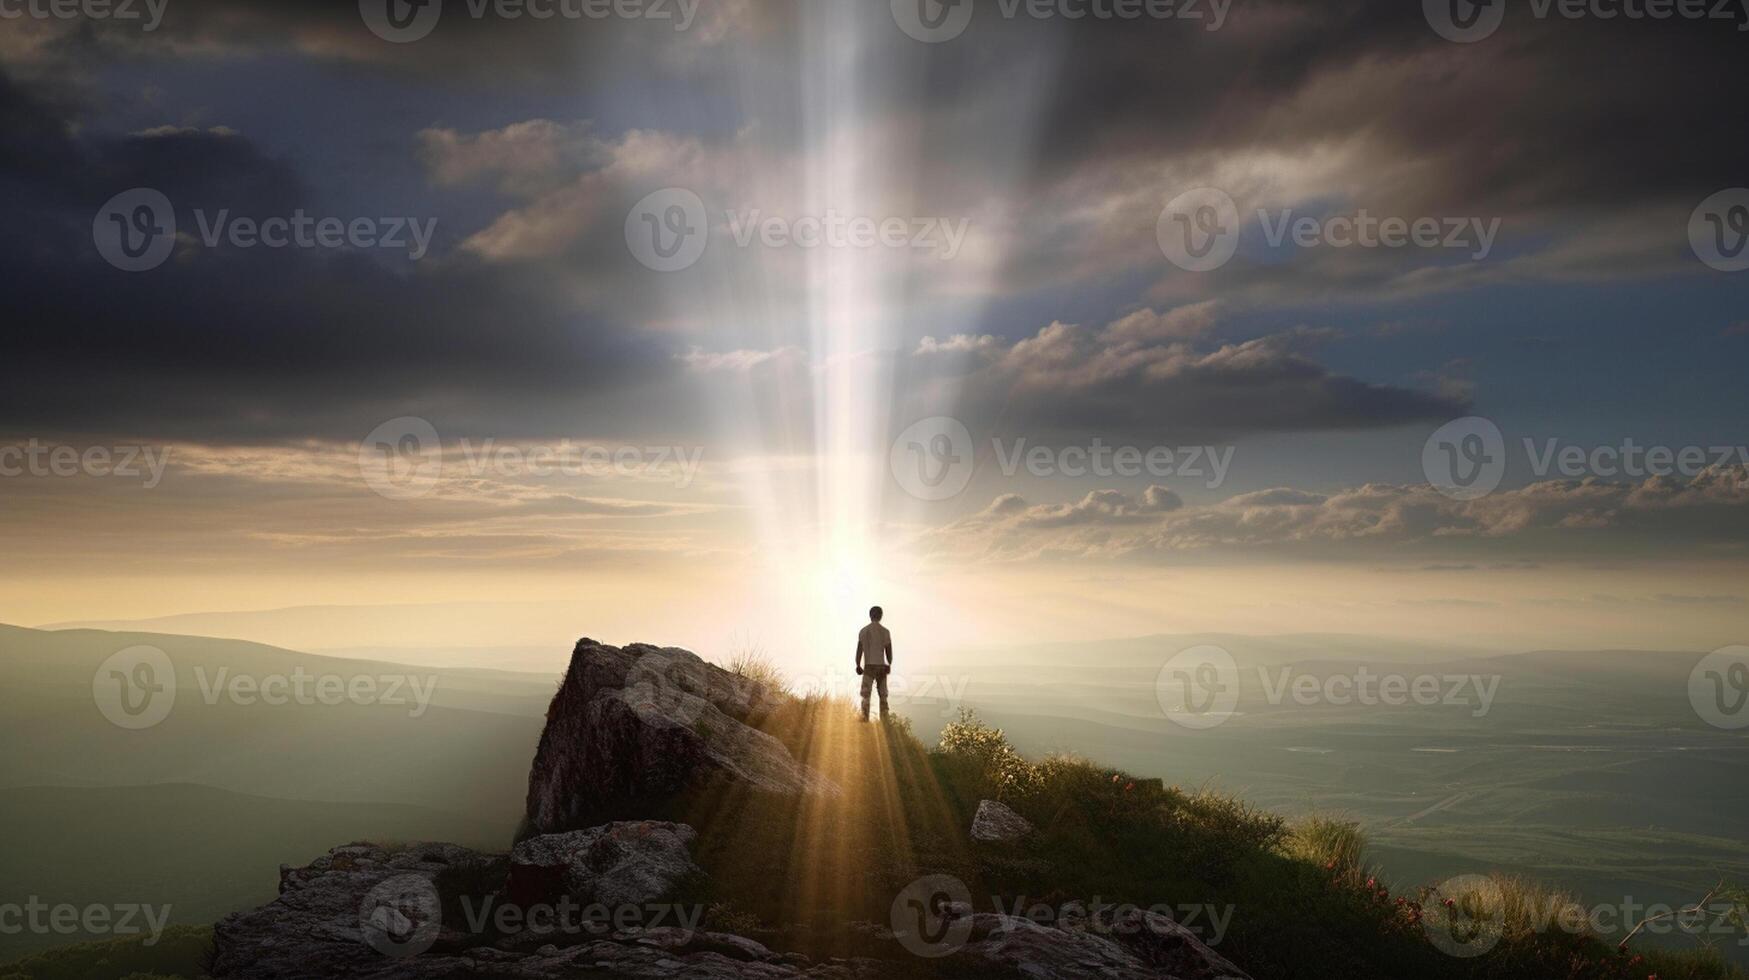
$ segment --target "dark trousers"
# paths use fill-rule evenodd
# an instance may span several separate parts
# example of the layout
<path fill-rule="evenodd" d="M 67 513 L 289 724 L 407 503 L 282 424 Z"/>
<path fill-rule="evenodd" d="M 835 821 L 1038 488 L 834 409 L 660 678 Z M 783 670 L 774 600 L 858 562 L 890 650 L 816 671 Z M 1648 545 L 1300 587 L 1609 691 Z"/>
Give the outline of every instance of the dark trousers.
<path fill-rule="evenodd" d="M 879 695 L 880 715 L 884 720 L 888 715 L 888 686 L 887 682 L 890 666 L 865 667 L 861 680 L 860 690 L 861 704 L 860 709 L 862 718 L 866 720 L 869 716 L 871 688 L 877 688 Z"/>

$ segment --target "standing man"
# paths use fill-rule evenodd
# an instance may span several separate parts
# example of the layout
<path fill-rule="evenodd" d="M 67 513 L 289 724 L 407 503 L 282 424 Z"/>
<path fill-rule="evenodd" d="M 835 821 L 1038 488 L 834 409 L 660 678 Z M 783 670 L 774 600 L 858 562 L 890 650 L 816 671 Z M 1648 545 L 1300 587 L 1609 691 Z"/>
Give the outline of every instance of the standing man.
<path fill-rule="evenodd" d="M 890 633 L 881 623 L 883 611 L 878 605 L 869 610 L 870 621 L 859 633 L 856 650 L 856 673 L 862 677 L 860 688 L 861 704 L 860 719 L 866 723 L 869 717 L 871 687 L 878 687 L 880 703 L 880 715 L 884 722 L 888 716 L 888 688 L 887 679 L 892 659 L 892 645 Z"/>

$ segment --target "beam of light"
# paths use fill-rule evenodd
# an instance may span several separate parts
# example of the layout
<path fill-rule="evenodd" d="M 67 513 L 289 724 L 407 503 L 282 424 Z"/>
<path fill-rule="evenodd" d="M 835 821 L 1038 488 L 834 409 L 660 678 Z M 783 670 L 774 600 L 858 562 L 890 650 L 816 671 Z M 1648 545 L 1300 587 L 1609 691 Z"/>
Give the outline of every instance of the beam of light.
<path fill-rule="evenodd" d="M 973 223 L 965 253 L 950 259 L 908 247 L 730 248 L 734 264 L 711 283 L 721 350 L 797 350 L 800 364 L 761 375 L 761 390 L 729 384 L 709 389 L 707 408 L 729 444 L 752 448 L 760 463 L 738 466 L 735 475 L 755 542 L 748 589 L 726 629 L 747 632 L 792 673 L 815 674 L 848 659 L 852 640 L 870 605 L 881 604 L 907 625 L 908 651 L 939 642 L 976 615 L 956 607 L 905 542 L 914 528 L 944 519 L 955 505 L 912 500 L 887 472 L 891 437 L 918 417 L 956 411 L 958 386 L 945 383 L 926 402 L 897 402 L 906 360 L 924 335 L 977 332 L 1001 265 L 1007 226 L 998 206 L 1029 164 L 1054 48 L 1034 43 L 1010 52 L 1003 65 L 1025 64 L 995 117 L 967 122 L 935 116 L 928 90 L 934 59 L 960 57 L 902 35 L 885 4 L 824 0 L 794 5 L 793 57 L 774 59 L 753 44 L 738 63 L 743 133 L 752 135 L 730 174 L 712 175 L 736 189 L 727 206 L 759 206 L 767 215 L 966 220 Z"/>

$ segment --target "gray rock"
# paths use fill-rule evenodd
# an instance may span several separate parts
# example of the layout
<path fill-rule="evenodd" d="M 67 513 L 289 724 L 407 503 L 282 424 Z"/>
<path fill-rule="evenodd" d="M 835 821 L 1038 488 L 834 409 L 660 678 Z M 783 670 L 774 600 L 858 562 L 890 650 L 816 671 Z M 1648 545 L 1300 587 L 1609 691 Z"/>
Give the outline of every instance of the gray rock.
<path fill-rule="evenodd" d="M 952 962 L 973 973 L 1005 970 L 1042 980 L 1084 980 L 1095 977 L 1117 980 L 1250 980 L 1249 976 L 1168 917 L 1127 907 L 1120 911 L 1104 909 L 1085 919 L 1060 921 L 1057 926 L 1042 925 L 1027 919 L 989 913 L 971 915 L 972 925 L 966 944 L 953 954 Z"/>
<path fill-rule="evenodd" d="M 1018 840 L 1032 833 L 1034 828 L 1027 820 L 1001 802 L 983 799 L 979 804 L 969 833 L 973 839 L 988 842 L 1010 842 Z"/>
<path fill-rule="evenodd" d="M 554 901 L 562 891 L 584 905 L 599 903 L 607 906 L 642 905 L 668 895 L 683 878 L 701 872 L 691 859 L 689 846 L 698 834 L 688 825 L 654 821 L 616 823 L 580 831 L 529 838 L 518 844 L 510 856 L 509 900 L 522 904 Z"/>
<path fill-rule="evenodd" d="M 552 700 L 530 774 L 526 805 L 527 831 L 538 834 L 560 833 L 585 827 L 612 816 L 636 815 L 638 808 L 714 778 L 734 780 L 762 791 L 786 794 L 839 794 L 842 790 L 819 773 L 795 760 L 780 741 L 748 724 L 774 705 L 776 696 L 756 682 L 708 664 L 687 650 L 633 644 L 621 649 L 585 638 L 577 642 L 566 677 Z"/>
<path fill-rule="evenodd" d="M 790 953 L 780 957 L 752 939 L 720 933 L 663 926 L 599 935 L 527 936 L 522 944 L 470 931 L 463 911 L 444 919 L 446 908 L 438 891 L 447 873 L 504 860 L 447 844 L 423 844 L 402 850 L 357 844 L 336 848 L 306 867 L 285 870 L 280 897 L 260 909 L 229 915 L 215 926 L 212 977 L 254 980 L 450 980 L 467 977 L 513 980 L 556 980 L 584 976 L 702 980 L 870 980 L 893 975 L 872 959 L 814 963 Z M 413 938 L 405 944 L 384 943 L 383 925 L 392 920 Z M 549 855 L 564 851 L 564 844 L 527 842 L 528 851 Z M 384 888 L 412 902 L 390 901 L 393 909 L 373 907 Z M 663 825 L 673 838 L 690 837 L 691 827 Z M 610 837 L 612 829 L 603 827 L 598 838 Z"/>
<path fill-rule="evenodd" d="M 1146 963 L 1180 980 L 1251 980 L 1245 972 L 1202 942 L 1194 932 L 1167 916 L 1126 905 L 1117 909 L 1104 909 L 1093 919 L 1092 926 L 1118 936 Z"/>

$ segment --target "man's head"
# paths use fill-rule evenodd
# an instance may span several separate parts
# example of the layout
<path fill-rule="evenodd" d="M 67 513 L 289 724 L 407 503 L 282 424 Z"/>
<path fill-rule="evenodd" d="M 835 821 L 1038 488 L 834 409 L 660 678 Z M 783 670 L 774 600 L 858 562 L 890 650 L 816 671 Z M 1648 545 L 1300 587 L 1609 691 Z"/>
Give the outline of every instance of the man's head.
<path fill-rule="evenodd" d="M 878 606 L 872 606 L 869 611 L 869 617 L 872 622 L 877 622 L 881 621 L 883 614 L 882 608 Z"/>

